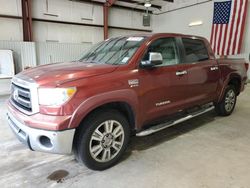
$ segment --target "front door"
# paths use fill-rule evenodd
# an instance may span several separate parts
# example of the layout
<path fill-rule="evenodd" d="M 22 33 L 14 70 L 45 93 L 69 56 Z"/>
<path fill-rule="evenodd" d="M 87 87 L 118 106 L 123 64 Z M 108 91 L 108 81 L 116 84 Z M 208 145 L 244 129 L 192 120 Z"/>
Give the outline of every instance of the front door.
<path fill-rule="evenodd" d="M 144 57 L 142 61 L 148 60 L 149 56 L 149 52 L 157 52 L 162 54 L 163 60 L 163 64 L 150 69 L 146 68 L 139 68 L 140 88 L 140 114 L 143 120 L 143 124 L 162 118 L 170 114 L 177 112 L 182 109 L 185 104 L 187 100 L 187 89 L 188 75 L 183 72 L 179 71 L 182 65 L 180 63 L 179 49 L 176 42 L 176 38 L 161 38 L 155 40 L 151 42 Z"/>

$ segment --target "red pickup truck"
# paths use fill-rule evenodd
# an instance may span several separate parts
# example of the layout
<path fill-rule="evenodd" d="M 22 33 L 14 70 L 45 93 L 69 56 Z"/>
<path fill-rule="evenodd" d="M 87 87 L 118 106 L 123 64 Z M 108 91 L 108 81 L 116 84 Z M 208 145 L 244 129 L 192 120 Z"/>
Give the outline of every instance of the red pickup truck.
<path fill-rule="evenodd" d="M 78 161 L 86 164 L 90 169 L 102 170 L 110 167 L 119 161 L 127 146 L 131 135 L 146 136 L 214 109 L 219 115 L 226 116 L 233 112 L 237 97 L 244 88 L 247 78 L 248 65 L 243 60 L 223 59 L 216 59 L 207 40 L 200 37 L 177 34 L 163 34 L 136 35 L 112 38 L 94 45 L 91 49 L 85 52 L 80 60 L 73 62 L 58 63 L 40 66 L 19 73 L 12 80 L 12 93 L 8 103 L 7 119 L 11 128 L 20 140 L 32 150 L 62 154 L 69 154 L 73 151 Z"/>

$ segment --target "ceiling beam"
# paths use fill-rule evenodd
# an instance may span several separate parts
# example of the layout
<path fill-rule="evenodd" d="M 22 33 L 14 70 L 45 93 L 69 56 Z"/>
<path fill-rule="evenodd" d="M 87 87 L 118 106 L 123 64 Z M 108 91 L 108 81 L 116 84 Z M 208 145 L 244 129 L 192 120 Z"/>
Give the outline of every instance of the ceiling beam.
<path fill-rule="evenodd" d="M 120 8 L 130 10 L 132 9 L 133 11 L 144 12 L 145 12 L 145 10 L 141 8 L 131 7 L 126 6 L 122 5 L 114 4 L 111 6 L 118 8 Z M 92 4 L 97 5 L 103 6 L 104 3 L 102 2 L 97 1 L 93 0 L 68 0 L 70 1 L 79 2 Z M 149 13 L 152 13 L 152 11 L 149 11 Z"/>
<path fill-rule="evenodd" d="M 116 1 L 117 0 L 108 0 L 106 1 L 107 5 L 107 6 L 111 7 Z"/>
<path fill-rule="evenodd" d="M 123 2 L 132 4 L 136 4 L 139 5 L 144 6 L 144 2 L 140 2 L 133 0 L 118 0 L 119 2 Z M 152 5 L 151 6 L 152 8 L 161 9 L 162 7 L 158 5 L 156 5 L 152 3 L 151 2 Z"/>

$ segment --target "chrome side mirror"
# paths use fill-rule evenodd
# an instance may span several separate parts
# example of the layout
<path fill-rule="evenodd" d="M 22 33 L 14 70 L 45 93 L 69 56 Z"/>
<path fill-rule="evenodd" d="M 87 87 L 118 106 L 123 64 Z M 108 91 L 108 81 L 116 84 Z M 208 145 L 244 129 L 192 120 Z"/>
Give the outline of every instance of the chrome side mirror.
<path fill-rule="evenodd" d="M 163 58 L 161 54 L 161 53 L 154 52 L 150 52 L 149 55 L 149 60 L 143 61 L 142 61 L 140 65 L 141 65 L 141 67 L 149 68 L 152 67 L 159 65 L 161 65 L 163 62 Z"/>

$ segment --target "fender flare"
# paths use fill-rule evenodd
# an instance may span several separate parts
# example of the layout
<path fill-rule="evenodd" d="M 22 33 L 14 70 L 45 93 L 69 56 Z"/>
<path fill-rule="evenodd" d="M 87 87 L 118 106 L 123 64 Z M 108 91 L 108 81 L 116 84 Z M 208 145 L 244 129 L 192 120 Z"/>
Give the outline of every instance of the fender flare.
<path fill-rule="evenodd" d="M 139 105 L 138 101 L 138 97 L 135 91 L 134 91 L 130 89 L 124 89 L 122 90 L 112 91 L 99 94 L 91 97 L 82 102 L 74 112 L 68 126 L 69 129 L 76 128 L 77 128 L 85 117 L 90 113 L 97 108 L 109 103 L 118 102 L 123 102 L 129 105 L 134 113 L 135 118 L 137 113 L 138 115 L 138 105 Z M 136 117 L 135 119 L 135 125 L 137 122 Z"/>
<path fill-rule="evenodd" d="M 226 88 L 231 80 L 236 78 L 237 79 L 238 79 L 242 82 L 240 75 L 236 73 L 231 73 L 231 75 L 230 73 L 222 84 L 222 88 L 219 94 L 219 98 L 218 101 L 219 103 L 222 99 L 224 95 Z"/>

